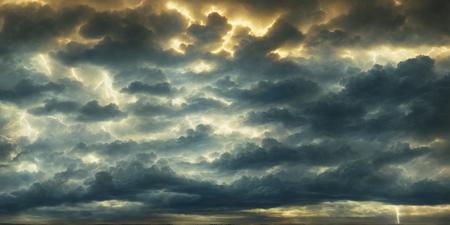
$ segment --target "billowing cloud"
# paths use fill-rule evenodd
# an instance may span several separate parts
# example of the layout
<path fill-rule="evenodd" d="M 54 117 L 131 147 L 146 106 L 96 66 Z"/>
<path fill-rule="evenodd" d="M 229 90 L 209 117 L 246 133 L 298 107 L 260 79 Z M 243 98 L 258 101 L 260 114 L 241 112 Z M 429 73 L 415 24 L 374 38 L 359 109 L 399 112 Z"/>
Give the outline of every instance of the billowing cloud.
<path fill-rule="evenodd" d="M 30 1 L 0 1 L 0 221 L 13 224 L 34 223 L 285 223 L 383 224 L 404 223 L 444 224 L 449 219 L 450 191 L 449 139 L 450 135 L 450 109 L 447 98 L 450 94 L 450 43 L 447 1 L 391 0 L 357 1 L 350 0 L 260 1 L 184 1 L 172 0 L 150 1 L 80 1 L 64 3 L 52 0 Z"/>

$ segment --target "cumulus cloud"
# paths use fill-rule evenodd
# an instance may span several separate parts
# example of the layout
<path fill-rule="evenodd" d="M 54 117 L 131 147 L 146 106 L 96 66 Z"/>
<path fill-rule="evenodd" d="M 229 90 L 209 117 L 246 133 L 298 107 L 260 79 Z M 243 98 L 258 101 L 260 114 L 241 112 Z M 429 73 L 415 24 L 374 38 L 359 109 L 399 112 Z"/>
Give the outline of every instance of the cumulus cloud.
<path fill-rule="evenodd" d="M 93 101 L 88 102 L 80 108 L 79 115 L 77 118 L 80 121 L 86 121 L 84 122 L 93 121 L 101 121 L 123 117 L 125 115 L 118 107 L 118 106 L 112 103 L 109 104 L 104 106 L 99 105 L 98 101 L 93 100 Z"/>
<path fill-rule="evenodd" d="M 8 90 L 0 90 L 0 99 L 4 101 L 8 101 L 12 102 L 17 103 L 39 97 L 43 95 L 48 92 L 60 92 L 64 90 L 64 86 L 62 85 L 51 82 L 44 84 L 38 84 L 28 79 L 24 79 L 17 83 L 12 89 Z"/>

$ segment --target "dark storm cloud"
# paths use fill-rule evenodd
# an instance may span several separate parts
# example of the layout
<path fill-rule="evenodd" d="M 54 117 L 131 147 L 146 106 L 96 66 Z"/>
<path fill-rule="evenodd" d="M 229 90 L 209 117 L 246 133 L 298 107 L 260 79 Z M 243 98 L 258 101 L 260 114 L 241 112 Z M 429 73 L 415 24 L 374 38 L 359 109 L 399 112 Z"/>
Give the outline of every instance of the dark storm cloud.
<path fill-rule="evenodd" d="M 160 69 L 156 68 L 129 68 L 127 69 L 123 69 L 118 72 L 114 77 L 114 82 L 116 82 L 118 87 L 119 86 L 124 86 L 129 84 L 130 80 L 151 84 L 156 83 L 162 83 L 167 82 L 167 78 L 165 73 Z"/>
<path fill-rule="evenodd" d="M 437 198 L 428 190 L 433 190 L 440 194 L 444 194 L 449 191 L 441 187 L 447 182 L 432 181 L 425 179 L 415 182 L 411 182 L 402 179 L 398 171 L 392 170 L 388 173 L 376 165 L 362 161 L 356 161 L 341 165 L 338 169 L 329 171 L 319 176 L 316 181 L 310 184 L 311 190 L 319 190 L 319 192 L 326 192 L 326 195 L 331 199 L 335 198 L 338 193 L 346 198 L 357 200 L 377 199 L 382 199 L 387 202 L 409 204 L 414 203 L 419 205 L 421 201 L 425 204 L 439 204 L 447 198 Z M 424 188 L 425 183 L 429 188 Z M 404 184 L 408 184 L 405 188 Z"/>
<path fill-rule="evenodd" d="M 286 0 L 279 2 L 269 1 L 271 0 L 261 1 L 249 0 L 242 3 L 253 9 L 257 13 L 264 13 L 276 11 L 273 9 L 280 9 L 282 13 L 280 17 L 285 20 L 294 22 L 292 24 L 307 24 L 313 22 L 319 21 L 324 17 L 324 13 L 320 8 L 320 2 L 315 0 L 298 1 Z"/>
<path fill-rule="evenodd" d="M 123 118 L 126 114 L 120 110 L 116 104 L 112 103 L 103 106 L 99 105 L 98 101 L 94 100 L 89 102 L 88 102 L 80 108 L 79 113 L 77 120 L 85 122 L 105 121 L 106 120 L 119 119 Z"/>
<path fill-rule="evenodd" d="M 140 116 L 146 116 L 171 115 L 175 114 L 176 109 L 172 108 L 170 105 L 156 104 L 142 101 L 138 101 L 138 102 L 130 106 L 130 109 L 135 115 Z"/>
<path fill-rule="evenodd" d="M 8 140 L 8 138 L 1 136 L 0 137 L 0 162 L 7 161 L 11 159 L 11 154 L 15 152 L 17 147 L 16 144 L 9 142 L 12 140 Z"/>
<path fill-rule="evenodd" d="M 335 47 L 352 46 L 350 40 L 354 41 L 353 45 L 362 47 L 367 46 L 374 46 L 380 44 L 393 44 L 413 47 L 418 44 L 439 45 L 449 43 L 449 37 L 444 27 L 448 27 L 449 21 L 448 16 L 444 15 L 445 10 L 449 8 L 448 2 L 444 1 L 402 1 L 398 4 L 390 0 L 378 0 L 374 1 L 340 1 L 341 4 L 345 5 L 348 11 L 328 21 L 326 25 L 317 32 L 317 28 L 310 30 L 307 36 L 316 47 L 321 48 L 327 47 L 333 50 L 333 46 L 326 46 L 330 43 L 335 43 Z M 322 5 L 326 5 L 333 2 L 322 1 Z M 326 45 L 321 47 L 320 42 Z"/>
<path fill-rule="evenodd" d="M 236 43 L 234 49 L 234 57 L 225 61 L 219 61 L 217 68 L 217 74 L 225 73 L 229 75 L 233 75 L 236 82 L 243 83 L 251 81 L 260 81 L 266 79 L 273 80 L 290 77 L 300 76 L 306 72 L 305 68 L 297 62 L 290 60 L 286 60 L 280 59 L 271 52 L 281 47 L 291 48 L 297 46 L 304 40 L 304 36 L 301 31 L 297 29 L 294 25 L 285 20 L 279 19 L 272 25 L 264 36 L 258 37 L 251 35 L 248 29 L 236 29 L 233 39 Z"/>
<path fill-rule="evenodd" d="M 160 152 L 164 153 L 166 151 L 192 150 L 200 151 L 204 148 L 206 148 L 209 146 L 213 146 L 216 142 L 213 131 L 212 127 L 208 125 L 199 124 L 193 129 L 187 129 L 185 135 L 179 137 L 174 139 L 164 140 L 159 140 L 151 142 L 150 144 L 152 148 L 156 149 Z"/>
<path fill-rule="evenodd" d="M 386 202 L 405 204 L 439 204 L 449 202 L 449 198 L 441 198 L 449 193 L 445 181 L 423 180 L 412 182 L 403 179 L 398 170 L 385 170 L 386 166 L 409 161 L 423 154 L 406 146 L 400 147 L 386 152 L 389 154 L 380 154 L 368 160 L 366 158 L 339 163 L 337 168 L 328 170 L 319 176 L 305 171 L 298 175 L 298 169 L 286 169 L 280 172 L 269 174 L 260 178 L 244 176 L 238 180 L 227 185 L 217 185 L 207 181 L 199 181 L 181 176 L 165 165 L 155 164 L 148 166 L 138 161 L 121 161 L 107 170 L 99 171 L 89 175 L 82 171 L 71 168 L 56 174 L 52 179 L 43 182 L 35 183 L 28 188 L 1 195 L 0 212 L 9 214 L 40 206 L 55 206 L 66 203 L 88 202 L 113 199 L 136 201 L 147 204 L 157 210 L 171 210 L 179 212 L 200 212 L 205 210 L 226 209 L 238 209 L 260 207 L 273 207 L 288 204 L 307 204 L 325 201 L 342 200 L 362 200 L 381 199 Z M 308 160 L 323 162 L 317 151 L 306 146 L 304 157 Z M 291 161 L 290 157 L 285 154 L 276 155 L 275 161 L 266 156 L 263 165 L 268 162 Z M 83 180 L 86 187 L 69 185 L 70 181 Z M 280 144 L 268 139 L 265 147 L 276 148 Z M 258 166 L 245 159 L 243 165 Z M 175 195 L 165 195 L 170 191 Z M 150 191 L 163 190 L 163 192 L 152 192 Z M 339 155 L 339 150 L 334 154 Z M 160 201 L 162 197 L 166 201 Z"/>
<path fill-rule="evenodd" d="M 141 81 L 134 81 L 120 91 L 125 92 L 132 94 L 143 93 L 143 94 L 164 95 L 169 95 L 176 91 L 171 87 L 170 83 L 165 82 L 165 83 L 148 84 L 140 82 Z"/>
<path fill-rule="evenodd" d="M 280 123 L 287 127 L 293 127 L 300 126 L 307 123 L 307 122 L 303 117 L 292 112 L 287 109 L 283 108 L 270 108 L 269 110 L 265 111 L 251 112 L 246 115 L 246 122 L 253 125 L 273 123 Z"/>
<path fill-rule="evenodd" d="M 87 39 L 102 39 L 91 47 L 91 45 L 75 42 L 70 42 L 62 49 L 53 53 L 53 56 L 62 61 L 69 64 L 80 63 L 84 62 L 108 65 L 112 67 L 119 65 L 125 66 L 131 64 L 138 65 L 143 62 L 149 62 L 160 65 L 160 64 L 167 65 L 183 63 L 190 60 L 181 56 L 172 50 L 164 50 L 159 42 L 182 32 L 186 25 L 186 20 L 179 14 L 175 12 L 165 12 L 157 14 L 143 4 L 142 8 L 130 9 L 123 11 L 115 11 L 97 12 L 84 24 L 80 27 L 80 34 Z M 176 26 L 170 27 L 165 23 L 173 24 Z"/>
<path fill-rule="evenodd" d="M 84 143 L 80 143 L 75 146 L 74 151 L 81 152 L 94 152 L 102 154 L 109 157 L 123 157 L 132 153 L 138 154 L 139 153 L 145 152 L 153 154 L 152 150 L 159 154 L 166 155 L 175 152 L 186 151 L 195 151 L 200 152 L 207 148 L 217 146 L 217 141 L 211 126 L 199 124 L 193 129 L 187 129 L 183 135 L 174 138 L 160 139 L 152 141 L 143 142 L 129 141 L 123 141 L 117 140 L 113 142 L 89 145 Z"/>
<path fill-rule="evenodd" d="M 440 96 L 445 96 L 448 89 L 443 87 L 448 83 L 448 76 L 439 76 L 433 72 L 433 68 L 434 62 L 428 57 L 420 56 L 399 63 L 396 69 L 384 68 L 377 66 L 366 74 L 349 80 L 341 94 L 336 99 L 343 97 L 343 101 L 334 101 L 336 107 L 331 107 L 330 103 L 322 103 L 312 108 L 311 115 L 314 121 L 321 121 L 326 125 L 331 125 L 327 129 L 333 129 L 332 120 L 348 121 L 348 123 L 342 123 L 339 126 L 346 124 L 350 126 L 355 125 L 358 130 L 380 133 L 384 130 L 385 131 L 407 132 L 422 136 L 444 135 L 449 131 L 445 128 L 447 119 L 440 116 L 447 113 L 448 110 Z M 329 112 L 330 117 L 319 112 Z M 341 114 L 335 110 L 346 110 Z"/>
<path fill-rule="evenodd" d="M 226 104 L 221 101 L 215 99 L 204 97 L 198 97 L 197 96 L 187 99 L 187 103 L 184 103 L 180 106 L 182 107 L 181 111 L 184 113 L 188 113 L 205 112 L 213 110 L 226 110 L 227 107 Z"/>
<path fill-rule="evenodd" d="M 81 107 L 79 103 L 72 101 L 59 101 L 55 99 L 49 99 L 51 100 L 46 100 L 44 106 L 40 107 L 37 107 L 30 110 L 31 113 L 37 115 L 44 115 L 60 113 L 70 113 L 74 112 Z"/>
<path fill-rule="evenodd" d="M 57 174 L 52 178 L 43 182 L 34 183 L 30 188 L 14 191 L 9 194 L 1 194 L 0 213 L 5 214 L 15 213 L 19 211 L 41 206 L 53 206 L 65 203 L 88 202 L 96 200 L 107 200 L 112 199 L 135 200 L 146 201 L 146 197 L 145 192 L 153 190 L 163 190 L 198 195 L 202 192 L 207 193 L 211 193 L 218 192 L 216 186 L 207 182 L 200 182 L 177 175 L 171 168 L 162 165 L 153 165 L 149 167 L 145 167 L 142 163 L 135 161 L 127 162 L 123 161 L 106 171 L 100 171 L 85 180 L 86 187 L 77 185 L 70 185 L 70 181 L 76 180 L 87 177 L 83 172 L 71 169 Z M 166 207 L 180 204 L 180 207 L 186 206 L 189 202 L 193 202 L 187 194 L 185 198 L 180 198 L 175 195 L 173 199 L 167 196 L 165 202 L 158 207 Z M 199 198 L 195 196 L 192 196 L 193 201 Z M 164 191 L 160 194 L 156 193 L 156 197 L 159 195 L 164 195 Z M 160 202 L 157 197 L 155 203 Z"/>
<path fill-rule="evenodd" d="M 268 32 L 264 36 L 259 38 L 250 36 L 244 38 L 240 41 L 238 49 L 235 54 L 237 58 L 236 60 L 247 60 L 255 58 L 265 57 L 267 53 L 283 45 L 297 43 L 304 38 L 303 34 L 293 25 L 287 21 L 281 20 L 277 20 L 271 27 Z"/>
<path fill-rule="evenodd" d="M 450 32 L 449 27 L 450 21 L 450 17 L 447 12 L 450 8 L 450 2 L 443 0 L 425 1 L 415 0 L 405 1 L 405 5 L 404 7 L 409 20 L 411 20 L 411 23 L 418 26 L 422 26 L 424 29 L 428 29 L 432 31 L 437 32 L 445 36 L 448 36 Z"/>
<path fill-rule="evenodd" d="M 115 40 L 108 36 L 106 36 L 93 47 L 89 47 L 80 43 L 72 42 L 66 45 L 64 49 L 55 53 L 53 56 L 68 64 L 85 63 L 94 63 L 102 65 L 114 66 L 127 64 L 140 63 L 144 61 L 148 61 L 156 64 L 160 64 L 164 65 L 186 61 L 184 58 L 178 55 L 173 51 L 170 50 L 166 51 L 147 43 L 152 41 L 143 40 Z"/>
<path fill-rule="evenodd" d="M 195 41 L 195 47 L 197 48 L 210 50 L 219 47 L 222 41 L 222 37 L 231 29 L 231 25 L 227 23 L 227 19 L 219 14 L 217 13 L 212 13 L 207 16 L 207 20 L 205 25 L 196 24 L 192 24 L 187 30 L 188 34 L 194 37 Z"/>
<path fill-rule="evenodd" d="M 0 100 L 12 102 L 16 103 L 20 103 L 41 97 L 50 92 L 57 93 L 62 92 L 66 86 L 56 83 L 50 82 L 43 84 L 37 83 L 29 79 L 24 79 L 17 83 L 12 89 L 6 90 L 0 90 Z"/>
<path fill-rule="evenodd" d="M 171 104 L 163 103 L 159 104 L 145 101 L 139 101 L 135 103 L 130 105 L 129 110 L 134 114 L 138 116 L 145 117 L 160 116 L 171 117 L 175 117 L 184 116 L 193 113 L 198 113 L 212 111 L 222 110 L 226 110 L 227 108 L 226 104 L 221 101 L 215 99 L 198 96 L 193 96 L 185 100 L 187 101 L 179 106 L 175 106 Z"/>
<path fill-rule="evenodd" d="M 232 171 L 250 169 L 260 170 L 282 165 L 287 166 L 301 165 L 314 166 L 339 166 L 348 161 L 352 161 L 364 159 L 371 163 L 375 166 L 380 167 L 387 165 L 396 165 L 407 162 L 416 158 L 431 153 L 430 149 L 424 148 L 412 149 L 407 144 L 391 146 L 379 145 L 368 142 L 360 143 L 356 142 L 334 141 L 327 141 L 317 144 L 306 144 L 298 146 L 289 146 L 272 139 L 264 139 L 261 145 L 247 144 L 230 152 L 223 153 L 217 159 L 210 163 L 210 167 L 225 171 Z"/>
<path fill-rule="evenodd" d="M 384 67 L 377 65 L 367 72 L 343 81 L 344 88 L 341 92 L 324 95 L 300 108 L 293 102 L 288 102 L 288 109 L 271 109 L 267 111 L 258 111 L 248 114 L 248 122 L 257 123 L 279 122 L 289 127 L 294 125 L 308 127 L 318 134 L 332 136 L 349 134 L 370 135 L 384 135 L 388 134 L 405 135 L 416 135 L 416 137 L 431 138 L 448 135 L 448 120 L 441 115 L 446 115 L 448 110 L 444 103 L 443 96 L 448 96 L 448 76 L 440 76 L 434 72 L 434 62 L 430 57 L 420 56 L 399 63 L 396 68 L 388 66 Z M 251 102 L 257 103 L 261 99 L 269 103 L 271 99 L 283 93 L 291 93 L 297 101 L 301 95 L 297 91 L 305 91 L 309 100 L 313 97 L 305 89 L 293 88 L 296 92 L 289 92 L 290 88 L 280 85 L 280 89 L 269 97 L 251 98 Z M 287 81 L 283 83 L 289 87 L 295 83 Z M 277 99 L 277 104 L 284 99 Z M 242 97 L 242 101 L 249 99 Z M 230 93 L 240 93 L 234 91 Z"/>
<path fill-rule="evenodd" d="M 322 48 L 326 47 L 332 49 L 333 47 L 340 46 L 340 47 L 345 46 L 350 47 L 361 41 L 361 37 L 347 32 L 339 29 L 333 30 L 329 30 L 321 26 L 314 26 L 310 29 L 305 41 L 307 45 L 314 48 L 317 47 Z"/>
<path fill-rule="evenodd" d="M 12 168 L 5 167 L 0 170 L 0 178 L 3 182 L 2 181 L 2 186 L 0 186 L 0 191 L 3 192 L 8 192 L 13 191 L 18 189 L 24 187 L 35 180 L 35 175 L 25 172 L 16 172 L 11 169 Z"/>
<path fill-rule="evenodd" d="M 231 17 L 240 16 L 247 16 L 253 19 L 258 20 L 258 19 L 267 21 L 270 18 L 281 18 L 290 21 L 294 24 L 302 25 L 320 21 L 323 17 L 325 13 L 320 8 L 320 2 L 316 0 L 305 0 L 301 1 L 291 0 L 274 1 L 268 0 L 252 0 L 240 1 L 236 0 L 226 1 L 208 0 L 210 1 L 197 1 L 183 2 L 189 6 L 194 10 L 190 10 L 195 14 L 199 14 L 195 9 L 202 6 L 206 8 L 209 5 L 216 5 L 220 8 L 223 8 Z"/>
<path fill-rule="evenodd" d="M 142 42 L 151 38 L 152 32 L 137 20 L 133 17 L 132 13 L 124 15 L 116 11 L 111 12 L 99 12 L 94 15 L 87 23 L 80 28 L 80 34 L 87 38 L 93 39 L 99 38 L 108 37 L 114 40 L 121 40 L 129 42 Z"/>
<path fill-rule="evenodd" d="M 202 1 L 174 2 L 172 6 L 166 2 L 82 1 L 83 7 L 79 3 L 21 4 L 1 4 L 0 9 L 0 179 L 0 219 L 41 218 L 51 220 L 70 213 L 71 218 L 113 222 L 127 220 L 134 221 L 154 215 L 202 215 L 252 209 L 317 204 L 330 201 L 373 201 L 392 204 L 419 205 L 449 204 L 448 152 L 450 79 L 447 71 L 445 46 L 449 43 L 447 10 L 449 5 L 447 1 L 352 1 L 289 1 Z M 417 47 L 430 46 L 430 52 L 444 52 L 433 59 L 428 56 L 417 56 L 400 62 L 394 57 L 395 65 L 375 65 L 370 69 L 359 68 L 372 49 L 394 46 L 408 47 L 406 56 Z M 114 102 L 95 85 L 99 70 L 106 73 L 111 82 L 106 91 L 115 91 Z M 52 72 L 47 75 L 39 72 L 44 68 L 36 54 L 42 54 Z M 353 57 L 341 57 L 340 52 L 349 48 L 355 53 Z M 171 49 L 176 39 L 182 42 L 179 47 L 184 53 Z M 210 65 L 205 71 L 197 72 L 202 63 Z M 115 202 L 123 207 L 106 207 Z M 222 46 L 227 51 L 213 52 Z"/>
<path fill-rule="evenodd" d="M 88 7 L 84 6 L 68 7 L 61 10 L 56 10 L 48 5 L 33 4 L 19 5 L 6 4 L 0 7 L 0 16 L 3 20 L 2 31 L 0 34 L 0 53 L 15 53 L 33 51 L 45 48 L 59 36 L 70 34 L 80 22 L 94 12 Z"/>
<path fill-rule="evenodd" d="M 330 24 L 337 27 L 357 33 L 370 34 L 375 34 L 378 32 L 389 32 L 397 29 L 405 23 L 405 16 L 402 15 L 398 7 L 396 6 L 394 1 L 384 0 L 378 0 L 374 1 L 354 1 L 355 3 L 347 13 L 332 20 Z"/>
<path fill-rule="evenodd" d="M 239 103 L 262 104 L 279 104 L 286 103 L 297 104 L 311 100 L 320 93 L 320 87 L 314 82 L 302 79 L 290 79 L 292 80 L 270 81 L 261 81 L 253 85 L 247 89 L 232 88 L 226 89 L 216 89 L 215 91 L 219 94 L 229 98 L 238 100 Z"/>
<path fill-rule="evenodd" d="M 267 175 L 260 178 L 250 177 L 243 177 L 228 185 L 216 185 L 210 182 L 193 180 L 179 175 L 169 167 L 155 164 L 148 167 L 137 161 L 122 161 L 107 170 L 99 171 L 87 177 L 83 172 L 74 170 L 58 173 L 51 179 L 43 182 L 35 183 L 29 188 L 1 195 L 1 200 L 0 208 L 2 213 L 12 213 L 40 206 L 55 206 L 64 203 L 86 202 L 112 199 L 129 200 L 143 202 L 153 205 L 157 205 L 159 209 L 169 209 L 184 212 L 193 212 L 205 210 L 213 210 L 220 206 L 234 209 L 260 207 L 272 207 L 287 204 L 306 204 L 324 201 L 337 200 L 359 200 L 382 199 L 387 202 L 413 204 L 437 204 L 448 202 L 449 198 L 441 198 L 450 192 L 443 182 L 424 180 L 412 183 L 401 179 L 398 171 L 392 171 L 388 173 L 382 169 L 384 165 L 399 162 L 407 161 L 417 156 L 405 153 L 410 156 L 402 157 L 395 161 L 375 160 L 371 161 L 359 160 L 347 162 L 318 176 L 306 172 L 299 175 L 297 170 L 287 170 Z M 163 190 L 169 192 L 178 193 L 178 195 L 167 195 L 165 201 L 159 201 L 164 196 L 164 192 L 157 192 L 152 196 L 150 190 Z M 83 178 L 86 187 L 70 185 L 70 181 Z M 395 156 L 403 156 L 403 150 L 396 150 Z"/>
<path fill-rule="evenodd" d="M 345 160 L 350 160 L 355 159 L 363 153 L 352 149 L 350 146 L 340 143 L 325 143 L 313 145 L 307 145 L 296 147 L 287 146 L 273 139 L 264 139 L 261 146 L 250 144 L 245 145 L 242 149 L 237 149 L 230 153 L 224 153 L 217 159 L 212 162 L 211 167 L 226 171 L 227 170 L 256 169 L 270 168 L 277 165 L 288 164 L 302 164 L 322 166 L 329 166 L 336 165 Z"/>
<path fill-rule="evenodd" d="M 185 17 L 178 12 L 174 10 L 170 11 L 162 12 L 158 14 L 154 13 L 149 15 L 148 18 L 150 28 L 154 33 L 158 34 L 158 38 L 163 39 L 171 37 L 184 32 L 187 27 L 188 27 L 188 23 Z"/>
<path fill-rule="evenodd" d="M 83 105 L 78 102 L 67 100 L 49 99 L 44 101 L 44 105 L 30 109 L 29 112 L 33 114 L 38 116 L 58 114 L 69 115 L 73 115 L 77 121 L 84 122 L 92 122 L 112 120 L 121 119 L 126 116 L 126 113 L 121 111 L 116 104 L 112 103 L 103 106 L 99 104 L 97 100 L 89 101 Z"/>

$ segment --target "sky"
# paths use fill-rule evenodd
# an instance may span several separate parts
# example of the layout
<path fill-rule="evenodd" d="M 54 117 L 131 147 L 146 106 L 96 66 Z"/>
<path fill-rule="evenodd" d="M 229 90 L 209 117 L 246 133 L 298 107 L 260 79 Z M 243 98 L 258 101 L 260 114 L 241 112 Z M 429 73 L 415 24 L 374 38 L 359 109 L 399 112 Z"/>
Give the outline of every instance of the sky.
<path fill-rule="evenodd" d="M 134 0 L 0 0 L 0 223 L 27 224 L 91 224 L 100 223 L 141 224 L 355 224 L 410 224 L 445 225 L 450 219 L 450 0 L 226 0 L 164 0 L 156 1 Z"/>

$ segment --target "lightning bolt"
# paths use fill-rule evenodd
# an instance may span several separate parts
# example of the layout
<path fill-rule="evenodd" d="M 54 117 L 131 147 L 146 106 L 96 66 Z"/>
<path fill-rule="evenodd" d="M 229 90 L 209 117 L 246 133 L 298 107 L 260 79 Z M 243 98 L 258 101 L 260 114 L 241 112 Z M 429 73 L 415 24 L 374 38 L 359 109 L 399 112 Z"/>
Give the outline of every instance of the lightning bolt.
<path fill-rule="evenodd" d="M 396 223 L 399 224 L 400 224 L 400 212 L 398 207 L 396 205 L 395 209 L 396 217 Z"/>
<path fill-rule="evenodd" d="M 79 75 L 76 74 L 75 68 L 71 68 L 71 70 L 70 68 L 71 74 L 74 78 L 76 80 L 80 82 L 83 82 L 81 78 L 77 76 Z"/>
<path fill-rule="evenodd" d="M 48 75 L 52 75 L 52 72 L 50 67 L 46 58 L 43 54 L 39 54 L 39 59 L 40 59 L 42 64 L 45 68 L 47 71 Z"/>

